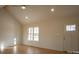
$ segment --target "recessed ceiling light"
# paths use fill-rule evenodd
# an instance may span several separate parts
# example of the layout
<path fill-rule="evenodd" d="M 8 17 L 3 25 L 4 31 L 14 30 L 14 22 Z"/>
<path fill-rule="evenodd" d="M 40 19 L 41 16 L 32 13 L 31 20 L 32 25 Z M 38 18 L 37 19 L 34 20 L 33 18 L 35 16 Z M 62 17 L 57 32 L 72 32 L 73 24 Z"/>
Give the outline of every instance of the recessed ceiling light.
<path fill-rule="evenodd" d="M 27 8 L 24 6 L 20 7 L 24 10 Z"/>
<path fill-rule="evenodd" d="M 27 15 L 25 18 L 26 19 L 28 19 Z"/>
<path fill-rule="evenodd" d="M 51 11 L 54 12 L 54 8 L 52 8 Z"/>

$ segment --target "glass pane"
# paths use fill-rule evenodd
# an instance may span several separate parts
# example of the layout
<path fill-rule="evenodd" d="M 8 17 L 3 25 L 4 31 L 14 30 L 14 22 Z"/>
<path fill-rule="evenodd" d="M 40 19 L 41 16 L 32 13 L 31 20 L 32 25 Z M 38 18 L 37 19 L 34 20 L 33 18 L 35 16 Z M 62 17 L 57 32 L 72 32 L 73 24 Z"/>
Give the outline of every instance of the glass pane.
<path fill-rule="evenodd" d="M 28 40 L 30 40 L 30 35 L 28 35 Z"/>
<path fill-rule="evenodd" d="M 71 25 L 71 31 L 76 31 L 76 25 Z"/>
<path fill-rule="evenodd" d="M 30 34 L 30 40 L 33 40 L 33 34 L 34 33 Z"/>
<path fill-rule="evenodd" d="M 39 27 L 34 27 L 34 33 L 39 33 Z"/>
<path fill-rule="evenodd" d="M 34 41 L 39 41 L 39 37 L 37 36 L 38 37 L 34 37 Z"/>
<path fill-rule="evenodd" d="M 33 40 L 33 34 L 29 34 L 28 36 L 28 40 L 31 40 L 29 41 Z"/>
<path fill-rule="evenodd" d="M 71 29 L 72 28 L 68 25 L 66 25 L 66 31 L 70 31 Z"/>
<path fill-rule="evenodd" d="M 39 36 L 39 33 L 34 33 L 34 36 Z"/>
<path fill-rule="evenodd" d="M 33 33 L 33 27 L 30 27 L 29 29 L 29 33 Z"/>

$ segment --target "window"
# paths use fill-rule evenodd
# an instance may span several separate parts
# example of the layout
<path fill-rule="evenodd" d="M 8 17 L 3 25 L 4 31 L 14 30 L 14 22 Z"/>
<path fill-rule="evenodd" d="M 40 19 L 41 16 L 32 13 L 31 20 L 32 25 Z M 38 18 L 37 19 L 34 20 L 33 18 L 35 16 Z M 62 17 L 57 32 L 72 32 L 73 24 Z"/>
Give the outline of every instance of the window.
<path fill-rule="evenodd" d="M 14 45 L 16 45 L 16 38 L 14 38 Z"/>
<path fill-rule="evenodd" d="M 39 41 L 39 27 L 30 27 L 28 30 L 28 40 L 31 41 Z"/>
<path fill-rule="evenodd" d="M 66 25 L 66 31 L 76 31 L 76 25 Z"/>

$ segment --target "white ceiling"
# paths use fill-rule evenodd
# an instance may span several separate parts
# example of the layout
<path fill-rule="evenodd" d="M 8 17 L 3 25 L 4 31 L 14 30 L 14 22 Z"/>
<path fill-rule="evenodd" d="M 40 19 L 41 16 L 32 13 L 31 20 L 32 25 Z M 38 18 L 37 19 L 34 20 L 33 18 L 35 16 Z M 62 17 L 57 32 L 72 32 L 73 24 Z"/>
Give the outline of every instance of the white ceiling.
<path fill-rule="evenodd" d="M 43 5 L 32 5 L 34 6 L 30 5 L 30 6 L 26 6 L 26 9 L 24 10 L 21 9 L 21 6 L 8 6 L 6 7 L 9 12 L 20 22 L 23 24 L 25 24 L 30 21 L 36 21 L 41 20 L 45 19 L 43 20 L 48 19 L 53 19 L 67 17 L 79 17 L 79 6 L 66 6 L 68 5 L 64 6 L 57 6 L 51 5 L 53 6 L 48 5 L 50 6 L 46 5 L 41 6 Z M 51 8 L 54 8 L 56 10 L 53 12 L 51 12 Z M 25 16 L 29 17 L 27 18 L 29 19 L 25 19 Z"/>

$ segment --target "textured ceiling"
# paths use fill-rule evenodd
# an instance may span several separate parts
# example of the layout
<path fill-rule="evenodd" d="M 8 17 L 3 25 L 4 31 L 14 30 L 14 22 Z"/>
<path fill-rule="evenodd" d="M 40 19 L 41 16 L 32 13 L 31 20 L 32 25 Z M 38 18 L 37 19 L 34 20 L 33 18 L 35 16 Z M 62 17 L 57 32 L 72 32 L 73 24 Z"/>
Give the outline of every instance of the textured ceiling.
<path fill-rule="evenodd" d="M 25 7 L 27 8 L 24 10 L 21 9 L 21 6 L 7 6 L 6 8 L 17 20 L 23 24 L 26 24 L 27 22 L 31 22 L 43 20 L 49 19 L 47 20 L 52 19 L 56 19 L 70 17 L 79 17 L 79 6 L 66 6 L 68 5 L 62 6 L 57 6 L 51 5 L 53 6 L 48 5 L 50 6 L 46 5 L 41 6 L 43 5 L 32 5 L 34 6 L 30 5 Z M 53 12 L 51 12 L 51 8 L 54 8 L 55 11 Z M 25 16 L 29 17 L 27 18 L 29 19 L 25 19 Z"/>

